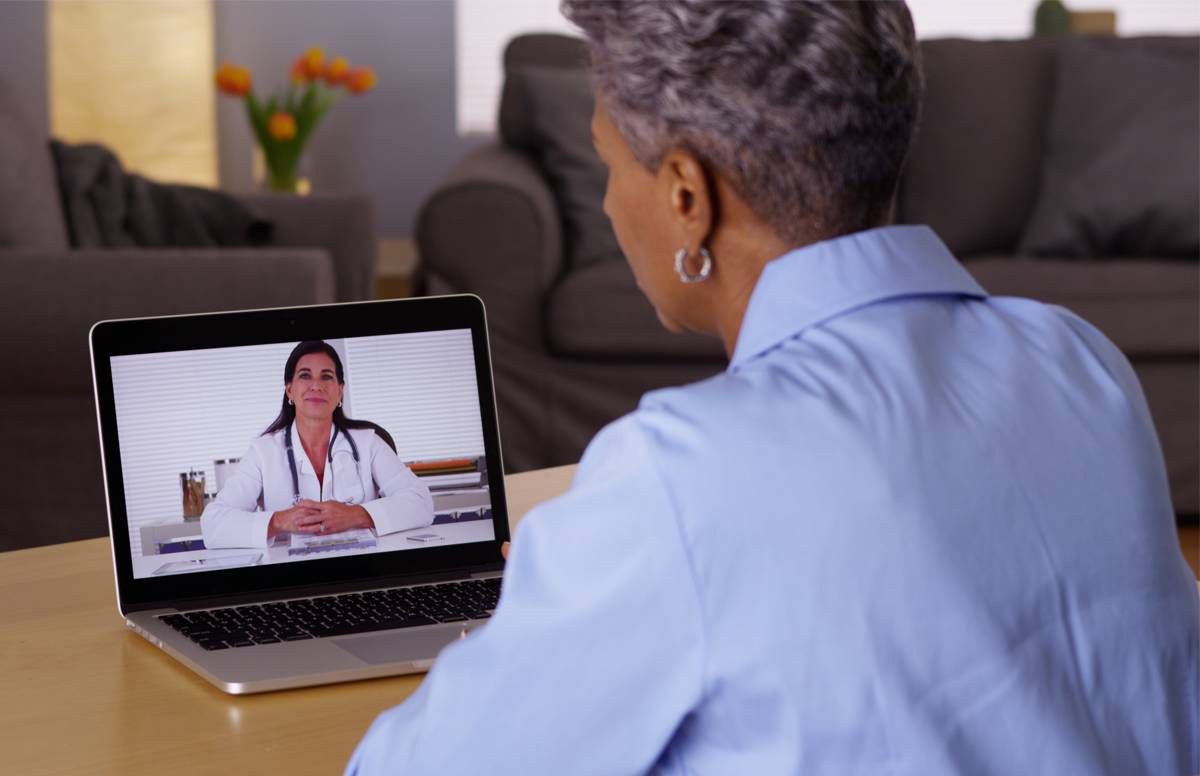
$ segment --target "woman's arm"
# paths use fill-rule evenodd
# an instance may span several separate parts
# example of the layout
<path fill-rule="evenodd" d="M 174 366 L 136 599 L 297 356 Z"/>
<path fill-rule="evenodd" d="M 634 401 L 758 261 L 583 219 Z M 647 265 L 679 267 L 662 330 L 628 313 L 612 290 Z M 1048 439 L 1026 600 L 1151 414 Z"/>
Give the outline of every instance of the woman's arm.
<path fill-rule="evenodd" d="M 261 461 L 256 447 L 252 444 L 215 499 L 207 505 L 201 517 L 201 526 L 206 549 L 251 547 L 265 548 L 269 545 L 268 528 L 273 514 L 257 509 L 263 490 Z"/>
<path fill-rule="evenodd" d="M 394 451 L 372 433 L 369 451 L 372 476 L 381 496 L 363 505 L 373 521 L 377 534 L 382 535 L 430 525 L 434 518 L 433 501 L 428 487 L 402 463 Z"/>
<path fill-rule="evenodd" d="M 656 468 L 657 456 L 633 421 L 623 420 L 607 428 L 589 446 L 570 492 L 538 507 L 522 520 L 505 573 L 499 607 L 485 627 L 446 647 L 418 690 L 402 705 L 380 715 L 356 751 L 346 774 L 405 773 L 491 773 L 512 770 L 531 773 L 642 773 L 650 771 L 686 717 L 704 698 L 705 635 L 693 566 L 672 498 Z M 470 730 L 470 746 L 463 746 L 463 730 Z"/>

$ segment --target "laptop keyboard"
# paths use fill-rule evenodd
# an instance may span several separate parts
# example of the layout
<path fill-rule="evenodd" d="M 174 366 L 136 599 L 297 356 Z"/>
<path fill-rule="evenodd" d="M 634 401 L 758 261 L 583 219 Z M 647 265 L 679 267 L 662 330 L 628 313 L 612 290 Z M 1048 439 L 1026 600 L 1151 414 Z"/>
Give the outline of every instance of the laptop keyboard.
<path fill-rule="evenodd" d="M 500 591 L 500 577 L 364 592 L 197 611 L 159 616 L 161 620 L 207 650 L 242 647 L 399 628 L 488 618 L 497 604 Z"/>

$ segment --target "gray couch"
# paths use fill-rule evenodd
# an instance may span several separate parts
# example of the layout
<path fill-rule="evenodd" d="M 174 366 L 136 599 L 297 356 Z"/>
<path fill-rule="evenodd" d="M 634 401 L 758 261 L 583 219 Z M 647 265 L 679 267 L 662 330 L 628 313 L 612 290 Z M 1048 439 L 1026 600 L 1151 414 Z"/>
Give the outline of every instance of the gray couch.
<path fill-rule="evenodd" d="M 1130 358 L 1146 391 L 1167 460 L 1174 503 L 1181 514 L 1198 512 L 1200 458 L 1200 316 L 1198 299 L 1196 153 L 1197 38 L 994 41 L 935 40 L 922 42 L 927 84 L 922 123 L 901 187 L 896 213 L 899 223 L 930 223 L 991 294 L 1028 296 L 1069 307 L 1102 329 Z M 635 407 L 641 393 L 657 387 L 697 380 L 725 368 L 726 359 L 717 340 L 665 333 L 634 283 L 600 212 L 604 176 L 587 148 L 588 96 L 580 41 L 539 34 L 515 39 L 506 51 L 499 141 L 465 157 L 422 208 L 416 234 L 428 293 L 474 292 L 487 303 L 506 469 L 512 471 L 573 462 L 600 426 Z"/>
<path fill-rule="evenodd" d="M 9 333 L 4 380 L 0 380 L 0 465 L 9 484 L 0 525 L 0 551 L 106 535 L 107 527 L 87 337 L 92 324 L 101 319 L 319 303 L 370 298 L 374 282 L 375 246 L 371 207 L 365 198 L 348 196 L 252 196 L 244 200 L 256 213 L 274 222 L 275 241 L 271 248 L 70 250 L 45 137 L 33 137 L 10 94 L 0 86 L 0 215 L 0 329 Z"/>

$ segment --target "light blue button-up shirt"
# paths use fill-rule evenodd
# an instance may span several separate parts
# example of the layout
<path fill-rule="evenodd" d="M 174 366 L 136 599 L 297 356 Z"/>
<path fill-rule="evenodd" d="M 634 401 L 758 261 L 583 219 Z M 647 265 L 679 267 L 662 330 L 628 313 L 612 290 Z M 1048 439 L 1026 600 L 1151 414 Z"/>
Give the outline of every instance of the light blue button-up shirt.
<path fill-rule="evenodd" d="M 1097 329 L 1065 310 L 1024 299 L 988 297 L 927 227 L 888 227 L 812 245 L 770 262 L 753 293 L 729 370 L 704 382 L 647 394 L 636 412 L 609 425 L 589 446 L 570 492 L 530 512 L 517 531 L 498 610 L 487 626 L 445 650 L 416 694 L 378 718 L 355 754 L 350 772 L 417 774 L 912 774 L 1178 775 L 1200 772 L 1197 737 L 1200 658 L 1197 588 L 1178 548 L 1163 462 L 1143 395 L 1128 362 Z"/>

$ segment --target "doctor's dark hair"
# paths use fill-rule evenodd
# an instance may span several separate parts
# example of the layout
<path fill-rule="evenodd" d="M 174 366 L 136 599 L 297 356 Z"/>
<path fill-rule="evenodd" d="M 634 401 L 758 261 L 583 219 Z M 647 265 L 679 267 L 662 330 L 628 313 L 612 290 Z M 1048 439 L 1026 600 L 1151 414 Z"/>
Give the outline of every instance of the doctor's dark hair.
<path fill-rule="evenodd" d="M 293 380 L 298 362 L 303 356 L 314 353 L 323 353 L 331 358 L 335 366 L 336 378 L 340 386 L 345 384 L 344 368 L 336 349 L 324 341 L 315 340 L 300 342 L 293 350 L 285 363 L 283 376 L 285 385 Z M 396 446 L 392 437 L 384 428 L 370 421 L 352 419 L 346 416 L 340 405 L 334 409 L 332 420 L 335 426 L 344 432 L 350 429 L 371 429 L 395 452 Z M 288 428 L 295 419 L 296 414 L 294 405 L 290 404 L 285 393 L 282 402 L 282 407 L 279 415 L 263 433 L 263 436 Z"/>
<path fill-rule="evenodd" d="M 903 2 L 802 2 L 798 0 L 562 0 L 562 11 L 588 38 L 594 88 L 612 121 L 642 166 L 655 173 L 669 149 L 687 150 L 722 176 L 755 213 L 782 239 L 795 246 L 880 225 L 891 219 L 891 208 L 916 127 L 923 84 L 919 53 L 909 10 Z"/>

